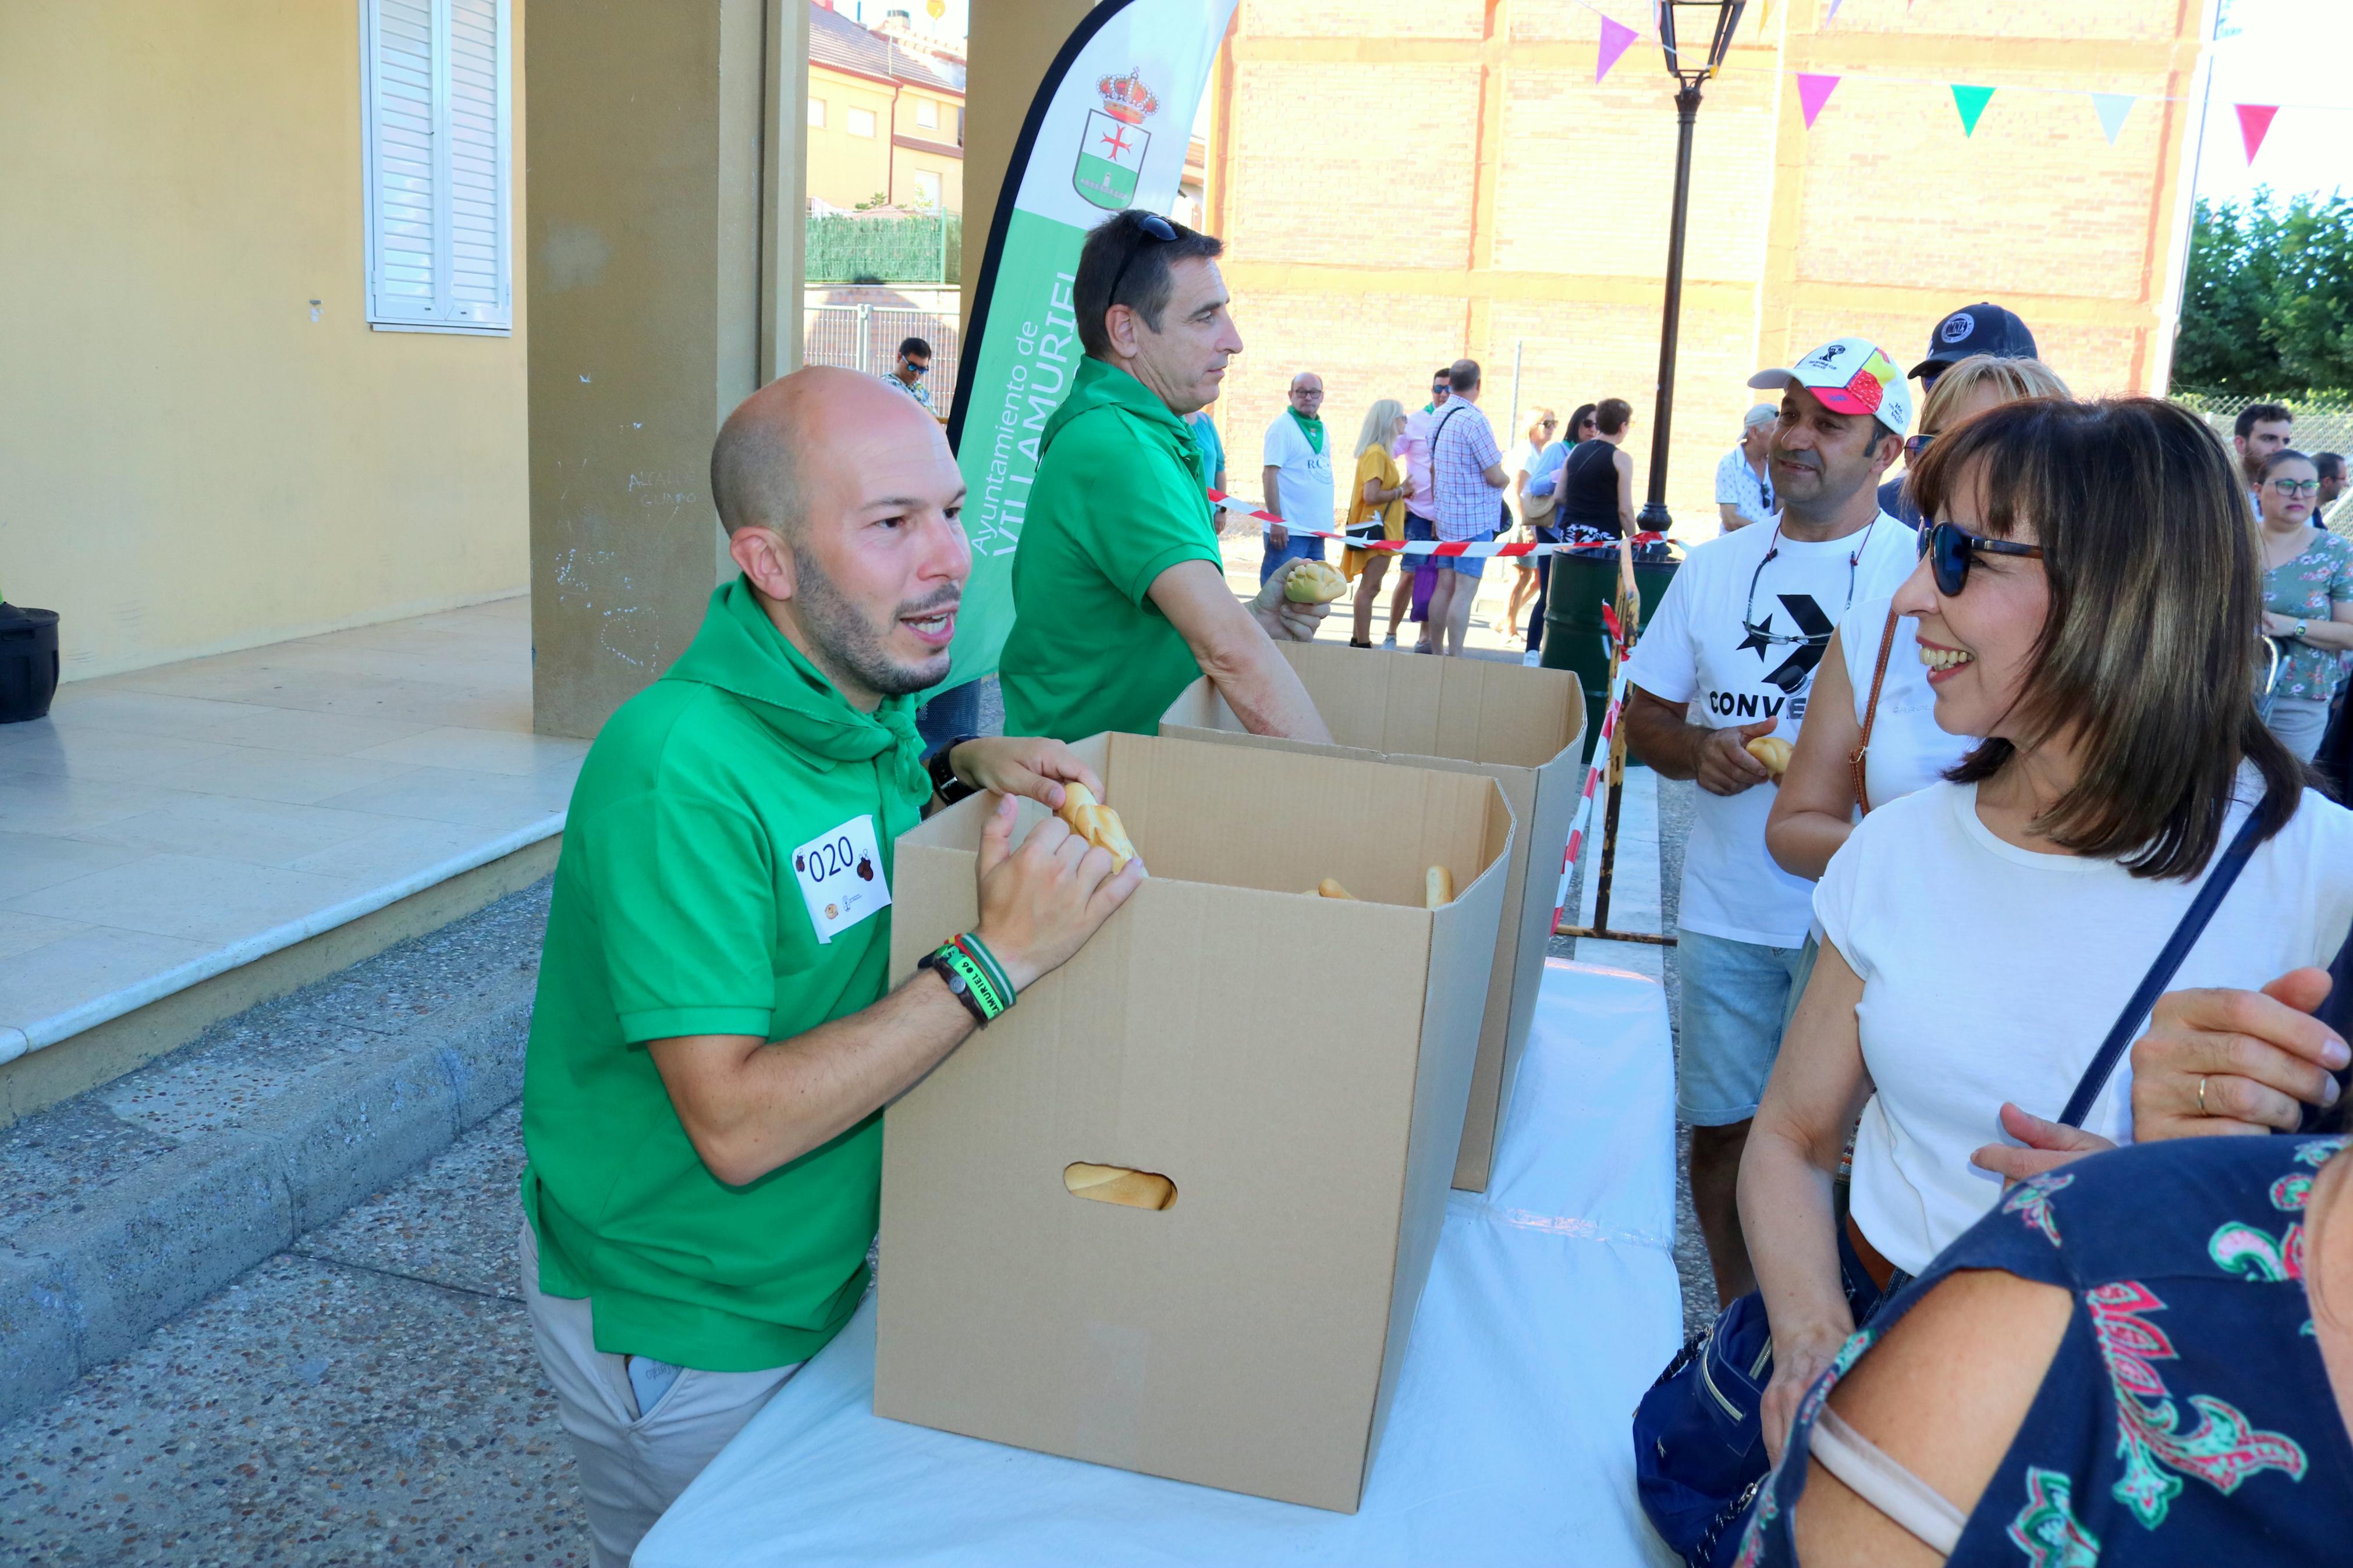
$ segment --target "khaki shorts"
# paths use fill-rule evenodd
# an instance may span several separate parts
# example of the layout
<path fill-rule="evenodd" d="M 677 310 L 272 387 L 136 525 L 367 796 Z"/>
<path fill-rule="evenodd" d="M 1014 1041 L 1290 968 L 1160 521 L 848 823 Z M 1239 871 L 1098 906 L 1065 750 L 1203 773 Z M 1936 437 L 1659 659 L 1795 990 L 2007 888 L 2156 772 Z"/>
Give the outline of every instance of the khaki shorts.
<path fill-rule="evenodd" d="M 716 1373 L 685 1368 L 649 1410 L 639 1410 L 624 1356 L 595 1349 L 589 1300 L 549 1297 L 540 1290 L 536 1234 L 526 1220 L 519 1240 L 522 1281 L 539 1359 L 557 1398 L 560 1423 L 572 1442 L 592 1534 L 594 1568 L 625 1568 L 640 1540 L 697 1475 L 804 1363 L 750 1373 Z"/>

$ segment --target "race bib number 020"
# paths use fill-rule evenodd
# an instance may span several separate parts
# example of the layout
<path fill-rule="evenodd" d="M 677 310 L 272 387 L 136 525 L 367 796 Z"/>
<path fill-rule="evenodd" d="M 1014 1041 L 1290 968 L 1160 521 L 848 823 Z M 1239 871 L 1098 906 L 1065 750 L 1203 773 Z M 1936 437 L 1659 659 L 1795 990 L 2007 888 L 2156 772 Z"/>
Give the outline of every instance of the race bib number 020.
<path fill-rule="evenodd" d="M 873 817 L 869 815 L 856 816 L 795 849 L 792 866 L 819 942 L 829 943 L 835 934 L 861 921 L 892 902 L 878 847 Z"/>

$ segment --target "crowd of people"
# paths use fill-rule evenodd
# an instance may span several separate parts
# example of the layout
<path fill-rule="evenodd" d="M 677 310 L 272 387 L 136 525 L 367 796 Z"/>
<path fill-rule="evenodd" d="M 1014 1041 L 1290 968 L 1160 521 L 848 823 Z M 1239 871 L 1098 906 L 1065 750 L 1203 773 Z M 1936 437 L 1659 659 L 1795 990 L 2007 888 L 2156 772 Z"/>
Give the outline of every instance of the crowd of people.
<path fill-rule="evenodd" d="M 2347 932 L 2353 924 L 2353 815 L 2312 787 L 2304 757 L 2353 650 L 2344 549 L 2309 526 L 2332 467 L 2297 453 L 2277 418 L 2242 420 L 2235 455 L 2193 415 L 2148 398 L 2080 402 L 2033 354 L 2023 323 L 1987 304 L 1947 317 L 1908 377 L 1868 338 L 1841 337 L 1749 382 L 1770 395 L 1719 473 L 1725 532 L 1688 553 L 1634 652 L 1626 729 L 1636 758 L 1699 785 L 1681 906 L 1680 1113 L 1693 1126 L 1692 1187 L 1729 1324 L 1753 1323 L 1770 1349 L 1707 1390 L 1751 1436 L 1685 1549 L 1705 1563 L 1994 1561 L 2207 1563 L 2258 1540 L 2279 1560 L 2327 1560 L 2353 1538 L 2353 1245 L 2343 1140 L 2307 1132 L 2344 1107 Z M 1130 210 L 1090 234 L 1071 289 L 1082 354 L 1042 434 L 1001 665 L 1007 734 L 924 734 L 913 703 L 945 677 L 969 557 L 958 465 L 921 398 L 917 345 L 889 379 L 808 368 L 761 388 L 729 416 L 712 451 L 712 489 L 735 566 L 685 656 L 611 719 L 587 754 L 567 816 L 526 1061 L 521 1265 L 536 1346 L 575 1451 L 599 1564 L 617 1564 L 702 1468 L 848 1321 L 865 1289 L 879 1205 L 881 1110 L 1085 944 L 1145 876 L 1047 817 L 1014 847 L 1014 796 L 1052 806 L 1101 781 L 1067 743 L 1107 730 L 1148 733 L 1182 688 L 1206 674 L 1250 731 L 1326 743 L 1332 735 L 1277 644 L 1315 637 L 1332 610 L 1283 591 L 1323 539 L 1271 524 L 1256 597 L 1228 590 L 1210 492 L 1227 466 L 1206 410 L 1241 346 L 1211 237 Z M 1434 375 L 1427 407 L 1377 401 L 1359 427 L 1345 519 L 1354 538 L 1466 540 L 1631 527 L 1630 407 L 1612 397 L 1497 438 L 1465 359 Z M 972 930 L 942 932 L 912 979 L 889 984 L 894 839 L 928 811 L 987 792 Z M 1479 574 L 1350 549 L 1352 643 L 1423 598 L 1430 650 L 1459 655 Z M 1302 374 L 1265 443 L 1261 482 L 1271 516 L 1328 520 L 1338 507 L 1321 379 Z M 1723 1327 L 1662 1377 L 1656 1400 L 1731 1340 Z M 1746 742 L 1794 742 L 1779 776 Z M 1691 1458 L 1657 1439 L 1644 1472 Z"/>
<path fill-rule="evenodd" d="M 2314 526 L 2321 465 L 2290 446 L 2285 409 L 2260 405 L 2241 419 L 2231 450 L 2195 414 L 2154 398 L 2075 399 L 2012 313 L 1981 303 L 1947 316 L 1907 376 L 1868 339 L 1840 338 L 1750 383 L 1780 395 L 1719 470 L 1725 533 L 1690 552 L 1633 653 L 1626 732 L 1635 759 L 1699 784 L 1681 896 L 1678 1115 L 1691 1125 L 1690 1184 L 1725 1312 L 1652 1390 L 1635 1430 L 1654 1520 L 1694 1563 L 1962 1562 L 2211 1562 L 2261 1541 L 2282 1561 L 2317 1560 L 2353 1538 L 2353 1245 L 2320 1251 L 2319 1215 L 2341 1207 L 2343 1138 L 2303 1136 L 2263 1147 L 2211 1135 L 2300 1131 L 2337 1112 L 2347 1069 L 2343 953 L 2353 921 L 2353 816 L 2308 773 L 2353 644 L 2343 540 Z M 1733 1468 L 1676 1413 L 1716 1400 L 1763 1439 Z M 1749 743 L 1776 735 L 1794 746 L 1779 773 Z"/>

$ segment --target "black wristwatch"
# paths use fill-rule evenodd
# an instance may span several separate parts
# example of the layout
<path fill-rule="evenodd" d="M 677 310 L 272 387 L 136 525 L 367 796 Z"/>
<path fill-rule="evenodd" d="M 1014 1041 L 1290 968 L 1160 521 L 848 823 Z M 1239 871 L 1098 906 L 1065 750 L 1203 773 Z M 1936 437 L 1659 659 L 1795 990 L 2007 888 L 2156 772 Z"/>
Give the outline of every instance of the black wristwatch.
<path fill-rule="evenodd" d="M 951 994 L 970 1013 L 978 1027 L 986 1028 L 990 1021 L 987 1011 L 973 994 L 964 977 L 947 963 L 940 962 L 940 952 L 935 950 L 918 960 L 918 972 L 928 970 L 939 975 L 945 984 Z"/>
<path fill-rule="evenodd" d="M 964 783 L 955 773 L 951 760 L 954 750 L 964 743 L 982 738 L 973 733 L 954 737 L 935 750 L 928 761 L 928 773 L 934 790 L 944 805 L 952 805 L 979 791 L 976 787 Z"/>

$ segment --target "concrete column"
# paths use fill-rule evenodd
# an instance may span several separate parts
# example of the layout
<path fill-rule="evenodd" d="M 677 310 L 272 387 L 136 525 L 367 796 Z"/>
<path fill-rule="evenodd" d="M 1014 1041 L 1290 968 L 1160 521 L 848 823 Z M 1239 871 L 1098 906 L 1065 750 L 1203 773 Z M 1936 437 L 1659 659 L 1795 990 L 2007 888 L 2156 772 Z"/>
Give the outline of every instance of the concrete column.
<path fill-rule="evenodd" d="M 545 734 L 592 736 L 612 711 L 678 658 L 693 637 L 725 560 L 706 477 L 716 426 L 754 386 L 797 363 L 801 342 L 802 164 L 807 24 L 805 0 L 678 0 L 641 6 L 600 0 L 533 0 L 524 55 L 533 152 L 528 171 L 527 279 L 533 318 L 529 368 L 535 729 Z"/>
<path fill-rule="evenodd" d="M 1016 141 L 1039 84 L 1055 57 L 1092 5 L 1092 0 L 984 0 L 970 9 L 963 182 L 965 237 L 962 260 L 962 300 L 973 302 L 989 230 Z"/>

